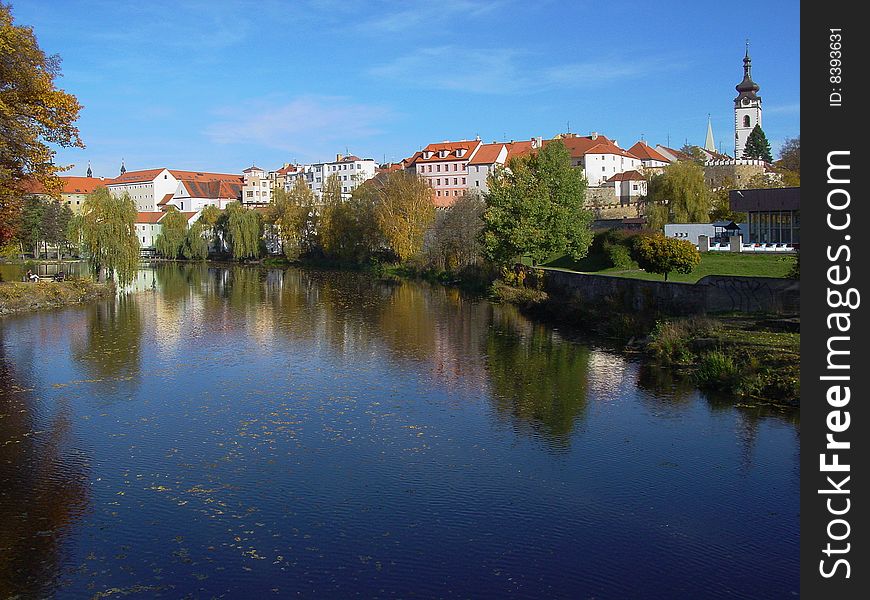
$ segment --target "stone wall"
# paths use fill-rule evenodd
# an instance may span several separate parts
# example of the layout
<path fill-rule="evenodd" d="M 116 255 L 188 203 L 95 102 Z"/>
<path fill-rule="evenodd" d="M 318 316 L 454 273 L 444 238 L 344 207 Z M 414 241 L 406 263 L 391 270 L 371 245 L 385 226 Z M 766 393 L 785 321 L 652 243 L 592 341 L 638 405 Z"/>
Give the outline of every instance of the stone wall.
<path fill-rule="evenodd" d="M 606 302 L 615 303 L 630 311 L 658 311 L 670 314 L 683 315 L 723 312 L 756 312 L 776 314 L 798 314 L 800 306 L 800 286 L 797 280 L 775 278 L 753 277 L 707 276 L 694 284 L 674 282 L 651 281 L 546 269 L 546 279 L 545 290 L 552 295 L 567 297 L 594 304 Z"/>
<path fill-rule="evenodd" d="M 616 195 L 613 186 L 606 186 L 604 187 L 587 187 L 585 205 L 586 209 L 593 211 L 596 219 L 616 219 L 638 217 L 638 207 L 637 203 L 627 203 L 623 204 L 620 198 Z"/>

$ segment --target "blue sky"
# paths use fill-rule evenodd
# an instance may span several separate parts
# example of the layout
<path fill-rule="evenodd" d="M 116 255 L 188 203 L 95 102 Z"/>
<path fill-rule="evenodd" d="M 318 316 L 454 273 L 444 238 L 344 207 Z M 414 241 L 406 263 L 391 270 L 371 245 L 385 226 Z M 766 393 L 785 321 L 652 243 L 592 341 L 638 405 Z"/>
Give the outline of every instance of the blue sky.
<path fill-rule="evenodd" d="M 775 153 L 784 138 L 799 136 L 799 2 L 757 2 L 752 4 L 683 2 L 457 0 L 382 2 L 372 0 L 220 1 L 19 0 L 12 5 L 15 22 L 32 26 L 43 49 L 64 59 L 59 86 L 77 96 L 84 107 L 78 124 L 86 150 L 59 149 L 57 163 L 75 165 L 69 174 L 83 175 L 89 159 L 96 175 L 115 176 L 122 156 L 129 170 L 159 167 L 237 172 L 253 164 L 272 169 L 286 162 L 327 160 L 346 151 L 380 161 L 400 160 L 430 142 L 480 137 L 485 141 L 550 137 L 567 129 L 583 134 L 595 131 L 616 139 L 625 149 L 639 139 L 679 147 L 686 141 L 703 145 L 708 112 L 712 118 L 717 147 L 733 154 L 733 87 L 741 80 L 744 39 L 750 37 L 754 79 L 761 87 L 764 129 Z"/>

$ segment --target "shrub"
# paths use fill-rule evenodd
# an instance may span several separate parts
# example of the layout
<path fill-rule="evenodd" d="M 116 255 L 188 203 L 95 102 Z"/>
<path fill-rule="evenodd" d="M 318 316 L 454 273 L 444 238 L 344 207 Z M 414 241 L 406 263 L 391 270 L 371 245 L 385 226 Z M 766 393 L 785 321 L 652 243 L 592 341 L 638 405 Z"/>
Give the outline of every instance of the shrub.
<path fill-rule="evenodd" d="M 650 236 L 644 236 L 638 239 L 634 246 L 634 257 L 641 268 L 648 272 L 662 274 L 667 282 L 669 272 L 674 271 L 686 274 L 691 273 L 700 262 L 700 254 L 691 242 L 667 237 L 661 234 Z"/>
<path fill-rule="evenodd" d="M 695 375 L 696 381 L 700 387 L 710 387 L 721 388 L 725 386 L 736 384 L 738 370 L 732 358 L 725 353 L 719 350 L 714 350 L 701 356 Z"/>

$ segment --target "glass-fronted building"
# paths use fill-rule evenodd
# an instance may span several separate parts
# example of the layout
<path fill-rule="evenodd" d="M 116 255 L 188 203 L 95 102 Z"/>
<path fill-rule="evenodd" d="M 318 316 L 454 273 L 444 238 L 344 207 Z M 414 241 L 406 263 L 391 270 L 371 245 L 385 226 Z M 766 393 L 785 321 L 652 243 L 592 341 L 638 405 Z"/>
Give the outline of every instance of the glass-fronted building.
<path fill-rule="evenodd" d="M 800 244 L 800 213 L 799 209 L 800 187 L 785 188 L 734 190 L 729 193 L 731 211 L 747 212 L 747 238 L 744 242 L 753 243 L 777 243 Z"/>

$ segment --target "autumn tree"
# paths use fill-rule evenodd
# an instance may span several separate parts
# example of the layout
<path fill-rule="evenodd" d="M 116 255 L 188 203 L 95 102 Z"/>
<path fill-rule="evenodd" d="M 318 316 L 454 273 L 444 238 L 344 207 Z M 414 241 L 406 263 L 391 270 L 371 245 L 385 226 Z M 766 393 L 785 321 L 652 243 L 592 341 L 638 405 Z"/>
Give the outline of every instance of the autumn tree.
<path fill-rule="evenodd" d="M 177 259 L 181 254 L 183 244 L 187 235 L 187 219 L 175 206 L 170 206 L 169 210 L 160 221 L 160 225 L 161 231 L 155 240 L 155 250 L 161 257 L 172 259 Z"/>
<path fill-rule="evenodd" d="M 282 251 L 286 257 L 292 259 L 296 258 L 302 253 L 305 242 L 306 226 L 311 214 L 314 210 L 315 196 L 303 179 L 297 178 L 289 192 L 277 187 L 273 192 L 273 196 L 268 215 L 269 222 L 276 228 Z"/>
<path fill-rule="evenodd" d="M 800 135 L 795 138 L 788 138 L 784 141 L 780 151 L 780 158 L 777 165 L 782 168 L 795 173 L 800 174 Z"/>
<path fill-rule="evenodd" d="M 100 279 L 117 276 L 118 282 L 122 287 L 133 281 L 138 270 L 139 258 L 139 242 L 135 228 L 137 213 L 136 204 L 127 193 L 117 197 L 113 195 L 104 187 L 100 187 L 87 196 L 82 206 L 82 237 L 93 270 L 99 274 Z"/>
<path fill-rule="evenodd" d="M 643 202 L 643 210 L 649 229 L 663 230 L 665 223 L 697 223 L 708 222 L 711 205 L 711 193 L 705 181 L 703 168 L 694 162 L 686 161 L 678 161 L 664 168 L 662 173 L 652 176 L 649 180 L 647 194 Z"/>
<path fill-rule="evenodd" d="M 60 75 L 60 58 L 55 55 L 47 56 L 39 46 L 31 27 L 15 25 L 9 5 L 0 3 L 0 133 L 0 222 L 0 247 L 13 237 L 26 181 L 39 182 L 49 194 L 58 194 L 61 184 L 56 174 L 65 169 L 54 164 L 55 147 L 84 147 L 75 124 L 81 107 L 75 97 L 55 87 L 55 81 Z"/>
<path fill-rule="evenodd" d="M 741 159 L 752 159 L 763 160 L 769 163 L 773 162 L 770 146 L 765 134 L 758 123 L 756 124 L 748 136 Z"/>
<path fill-rule="evenodd" d="M 435 207 L 432 201 L 430 188 L 422 177 L 402 171 L 395 171 L 388 174 L 384 182 L 373 184 L 376 193 L 375 216 L 386 245 L 401 261 L 405 261 L 419 254 L 423 246 L 425 233 L 435 216 Z"/>
<path fill-rule="evenodd" d="M 669 273 L 673 271 L 686 274 L 691 273 L 700 262 L 700 254 L 696 247 L 690 241 L 667 237 L 661 234 L 643 236 L 635 242 L 633 257 L 642 269 L 651 273 L 662 274 L 667 282 Z"/>
<path fill-rule="evenodd" d="M 204 235 L 208 242 L 216 247 L 218 251 L 223 251 L 223 243 L 219 236 L 218 225 L 222 215 L 221 209 L 214 205 L 207 205 L 200 211 L 200 217 L 197 222 L 202 224 Z"/>
<path fill-rule="evenodd" d="M 484 196 L 485 202 L 483 238 L 484 248 L 488 258 L 499 264 L 506 264 L 521 256 L 530 256 L 535 264 L 559 254 L 567 254 L 576 260 L 585 256 L 592 239 L 590 227 L 592 215 L 584 206 L 587 183 L 581 169 L 572 166 L 569 152 L 559 140 L 548 144 L 536 153 L 511 159 L 506 167 L 491 174 L 488 182 L 489 192 Z"/>

